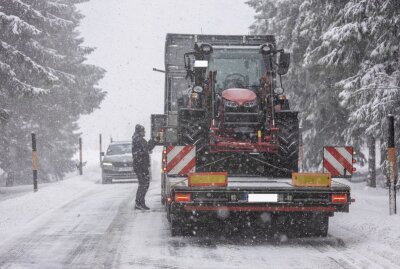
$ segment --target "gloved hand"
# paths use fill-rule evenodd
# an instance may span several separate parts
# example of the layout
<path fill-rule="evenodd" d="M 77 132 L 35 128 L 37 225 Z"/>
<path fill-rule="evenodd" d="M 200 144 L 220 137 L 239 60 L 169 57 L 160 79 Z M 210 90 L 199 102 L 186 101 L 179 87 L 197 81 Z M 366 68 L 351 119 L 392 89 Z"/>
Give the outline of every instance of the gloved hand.
<path fill-rule="evenodd" d="M 160 133 L 158 133 L 156 137 L 153 139 L 157 142 L 160 142 L 161 140 Z"/>

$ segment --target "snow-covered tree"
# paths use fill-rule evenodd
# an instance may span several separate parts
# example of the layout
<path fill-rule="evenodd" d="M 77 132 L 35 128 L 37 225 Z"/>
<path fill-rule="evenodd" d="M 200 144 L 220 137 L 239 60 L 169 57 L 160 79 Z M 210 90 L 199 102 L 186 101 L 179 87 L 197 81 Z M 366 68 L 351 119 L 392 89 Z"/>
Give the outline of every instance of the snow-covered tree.
<path fill-rule="evenodd" d="M 305 133 L 306 157 L 310 166 L 315 166 L 321 159 L 320 153 L 323 145 L 335 145 L 348 143 L 358 147 L 365 142 L 366 135 L 383 136 L 382 127 L 385 117 L 389 112 L 398 114 L 399 91 L 395 88 L 399 86 L 399 42 L 400 2 L 395 0 L 374 1 L 362 0 L 320 1 L 315 0 L 297 1 L 280 0 L 276 1 L 264 0 L 251 0 L 247 3 L 256 9 L 256 21 L 251 27 L 256 34 L 275 34 L 281 43 L 292 50 L 294 62 L 288 77 L 292 99 L 296 104 L 296 108 L 302 111 L 301 120 Z M 378 78 L 383 75 L 386 79 Z"/>
<path fill-rule="evenodd" d="M 263 1 L 253 0 L 247 2 L 257 10 L 256 21 L 251 27 L 256 34 L 273 34 L 277 37 L 278 45 L 290 50 L 292 54 L 292 61 L 290 70 L 283 83 L 291 100 L 292 108 L 297 109 L 300 113 L 301 124 L 304 132 L 303 137 L 305 145 L 305 157 L 308 167 L 318 166 L 322 158 L 321 154 L 323 145 L 333 145 L 337 143 L 343 143 L 342 133 L 343 129 L 343 118 L 346 114 L 346 110 L 336 107 L 339 103 L 338 89 L 334 84 L 335 80 L 334 73 L 325 66 L 312 59 L 313 53 L 322 43 L 321 37 L 334 19 L 335 15 L 342 5 L 336 2 L 311 0 L 305 1 L 291 1 L 287 0 L 273 1 Z"/>
<path fill-rule="evenodd" d="M 359 52 L 350 54 L 344 52 L 333 54 L 332 57 L 347 57 L 358 64 L 357 72 L 349 74 L 342 80 L 337 83 L 342 89 L 341 95 L 343 102 L 352 112 L 350 116 L 350 127 L 347 131 L 346 136 L 348 140 L 358 134 L 365 134 L 380 138 L 386 137 L 385 117 L 389 114 L 399 115 L 400 99 L 400 59 L 399 55 L 400 43 L 400 32 L 398 28 L 400 21 L 400 2 L 387 0 L 378 2 L 372 1 L 349 1 L 346 6 L 341 19 L 332 29 L 332 35 L 340 37 L 345 34 L 348 38 L 340 38 L 341 45 L 348 51 L 352 43 L 350 39 L 357 40 Z M 333 42 L 326 42 L 327 47 Z M 328 35 L 325 39 L 332 40 Z M 399 135 L 396 140 L 400 142 Z"/>
<path fill-rule="evenodd" d="M 30 138 L 31 132 L 37 133 L 38 149 L 41 179 L 60 178 L 74 167 L 71 158 L 76 150 L 78 137 L 77 131 L 78 127 L 76 123 L 80 115 L 90 113 L 100 104 L 105 94 L 101 89 L 96 88 L 97 83 L 104 73 L 102 69 L 84 63 L 85 57 L 93 49 L 81 46 L 83 41 L 76 30 L 82 16 L 77 10 L 74 4 L 85 1 L 54 0 L 0 0 L 0 19 L 1 23 L 0 34 L 0 149 L 3 153 L 0 157 L 0 167 L 18 180 L 23 181 L 30 180 Z"/>

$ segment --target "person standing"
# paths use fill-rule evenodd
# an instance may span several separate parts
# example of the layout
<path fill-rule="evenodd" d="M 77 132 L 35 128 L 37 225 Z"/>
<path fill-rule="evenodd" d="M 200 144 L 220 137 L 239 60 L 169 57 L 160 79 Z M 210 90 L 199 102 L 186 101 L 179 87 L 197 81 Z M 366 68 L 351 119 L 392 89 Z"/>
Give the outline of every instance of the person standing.
<path fill-rule="evenodd" d="M 156 145 L 157 141 L 152 139 L 147 142 L 144 138 L 145 134 L 145 129 L 142 125 L 138 124 L 135 127 L 135 131 L 132 140 L 133 169 L 136 174 L 138 178 L 138 187 L 136 195 L 135 205 L 135 209 L 144 210 L 150 210 L 145 203 L 145 196 L 148 190 L 150 182 L 149 167 L 150 169 L 150 152 Z"/>

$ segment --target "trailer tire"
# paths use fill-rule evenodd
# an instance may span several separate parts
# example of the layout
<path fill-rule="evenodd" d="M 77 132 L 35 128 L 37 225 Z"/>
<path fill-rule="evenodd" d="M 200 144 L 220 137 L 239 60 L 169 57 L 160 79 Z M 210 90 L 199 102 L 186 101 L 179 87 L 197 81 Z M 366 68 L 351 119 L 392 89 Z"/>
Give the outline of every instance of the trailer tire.
<path fill-rule="evenodd" d="M 171 236 L 175 237 L 176 236 L 184 236 L 189 235 L 190 232 L 186 222 L 183 220 L 183 216 L 170 213 Z"/>
<path fill-rule="evenodd" d="M 325 214 L 321 214 L 323 215 L 316 216 L 314 220 L 314 224 L 312 228 L 314 229 L 313 231 L 313 235 L 317 237 L 325 237 L 328 235 L 329 223 L 329 215 Z"/>
<path fill-rule="evenodd" d="M 277 117 L 275 119 L 276 127 L 279 128 L 278 136 L 279 144 L 278 157 L 275 163 L 276 166 L 282 168 L 281 171 L 277 169 L 276 173 L 278 177 L 291 177 L 292 172 L 298 172 L 299 143 L 299 123 L 297 117 L 297 113 L 292 112 L 290 113 L 277 113 Z"/>
<path fill-rule="evenodd" d="M 109 184 L 110 182 L 105 176 L 102 172 L 102 178 L 101 183 L 104 184 Z"/>
<path fill-rule="evenodd" d="M 326 237 L 328 233 L 329 223 L 329 214 L 314 213 L 310 214 L 307 214 L 297 218 L 297 227 L 296 229 L 300 237 Z"/>
<path fill-rule="evenodd" d="M 161 204 L 164 205 L 165 205 L 166 196 L 165 195 L 165 184 L 166 186 L 165 182 L 166 180 L 165 175 L 163 172 L 161 175 Z"/>
<path fill-rule="evenodd" d="M 168 222 L 172 223 L 171 222 L 171 206 L 167 204 L 166 205 L 166 213 Z"/>

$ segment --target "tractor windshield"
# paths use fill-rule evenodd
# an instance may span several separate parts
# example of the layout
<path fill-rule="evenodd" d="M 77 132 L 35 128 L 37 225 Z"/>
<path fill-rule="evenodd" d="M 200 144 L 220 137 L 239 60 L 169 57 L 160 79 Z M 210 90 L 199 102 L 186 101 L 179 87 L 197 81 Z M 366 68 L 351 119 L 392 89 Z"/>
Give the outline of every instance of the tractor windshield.
<path fill-rule="evenodd" d="M 255 90 L 259 89 L 260 79 L 265 72 L 265 68 L 262 56 L 256 48 L 225 48 L 221 49 L 215 49 L 209 60 L 208 69 L 210 71 L 217 71 L 216 82 L 216 91 L 219 92 L 229 88 L 250 88 Z"/>

